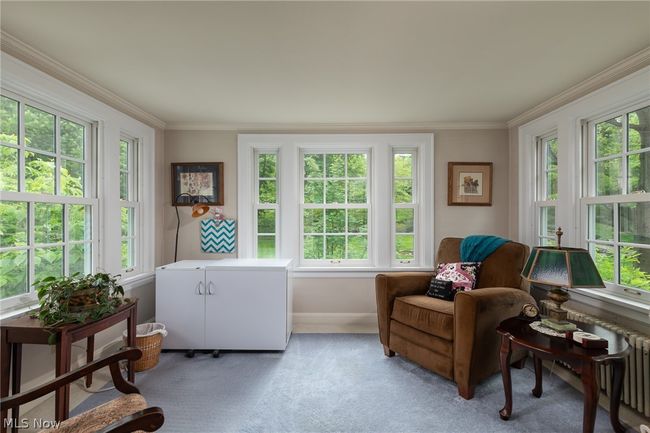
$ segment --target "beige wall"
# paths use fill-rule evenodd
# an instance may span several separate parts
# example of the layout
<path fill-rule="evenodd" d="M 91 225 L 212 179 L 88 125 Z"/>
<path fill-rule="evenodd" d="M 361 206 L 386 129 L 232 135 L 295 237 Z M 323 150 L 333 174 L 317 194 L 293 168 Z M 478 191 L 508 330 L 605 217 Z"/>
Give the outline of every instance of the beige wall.
<path fill-rule="evenodd" d="M 435 193 L 436 197 L 435 220 L 436 248 L 438 241 L 447 236 L 465 236 L 471 234 L 494 234 L 508 237 L 508 208 L 509 157 L 508 130 L 441 130 L 434 133 L 435 151 Z M 166 189 L 162 212 L 164 216 L 164 238 L 163 243 L 165 262 L 172 262 L 176 217 L 171 203 L 170 180 L 170 164 L 174 162 L 223 161 L 225 172 L 225 203 L 224 210 L 227 216 L 237 218 L 236 199 L 236 153 L 237 131 L 167 131 L 165 135 L 165 166 L 159 177 Z M 335 279 L 295 278 L 294 312 L 301 314 L 329 313 L 334 314 L 366 314 L 376 312 L 373 278 L 339 278 Z M 489 207 L 447 207 L 447 165 L 448 161 L 486 161 L 494 163 L 493 205 Z M 201 259 L 226 256 L 201 253 L 199 245 L 199 220 L 192 219 L 188 209 L 182 209 L 178 259 Z"/>

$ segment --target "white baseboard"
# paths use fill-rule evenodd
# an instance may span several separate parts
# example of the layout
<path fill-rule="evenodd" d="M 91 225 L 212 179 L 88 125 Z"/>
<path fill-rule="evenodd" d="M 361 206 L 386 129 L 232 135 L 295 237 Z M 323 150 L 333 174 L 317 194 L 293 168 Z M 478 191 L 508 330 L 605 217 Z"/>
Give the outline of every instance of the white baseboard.
<path fill-rule="evenodd" d="M 378 325 L 376 313 L 293 313 L 293 332 L 298 333 L 378 333 Z"/>

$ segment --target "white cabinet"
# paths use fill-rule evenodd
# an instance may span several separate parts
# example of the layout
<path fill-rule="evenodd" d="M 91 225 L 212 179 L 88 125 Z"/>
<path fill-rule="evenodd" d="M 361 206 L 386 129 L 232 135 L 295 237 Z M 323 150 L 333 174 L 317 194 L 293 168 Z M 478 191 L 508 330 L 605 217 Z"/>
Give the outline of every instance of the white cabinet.
<path fill-rule="evenodd" d="M 183 261 L 160 267 L 156 271 L 156 320 L 166 325 L 169 334 L 163 341 L 163 349 L 261 350 L 285 350 L 292 328 L 292 312 L 293 292 L 290 271 L 291 259 L 225 259 L 212 261 Z"/>

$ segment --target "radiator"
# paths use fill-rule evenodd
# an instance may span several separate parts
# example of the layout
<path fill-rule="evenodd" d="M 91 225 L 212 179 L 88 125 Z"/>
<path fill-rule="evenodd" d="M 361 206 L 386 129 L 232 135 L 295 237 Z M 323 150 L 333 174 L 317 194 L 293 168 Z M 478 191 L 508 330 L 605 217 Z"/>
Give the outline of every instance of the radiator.
<path fill-rule="evenodd" d="M 568 308 L 564 308 L 568 313 L 568 319 L 592 324 L 596 324 L 627 337 L 631 348 L 630 352 L 625 361 L 625 372 L 623 384 L 623 391 L 621 397 L 621 402 L 646 417 L 650 417 L 650 336 L 644 335 L 638 332 L 627 329 L 618 325 Z M 599 382 L 601 390 L 609 397 L 611 396 L 611 383 L 612 375 L 611 366 L 600 366 L 600 378 Z M 543 314 L 547 314 L 547 301 L 543 300 L 540 304 L 540 309 Z"/>

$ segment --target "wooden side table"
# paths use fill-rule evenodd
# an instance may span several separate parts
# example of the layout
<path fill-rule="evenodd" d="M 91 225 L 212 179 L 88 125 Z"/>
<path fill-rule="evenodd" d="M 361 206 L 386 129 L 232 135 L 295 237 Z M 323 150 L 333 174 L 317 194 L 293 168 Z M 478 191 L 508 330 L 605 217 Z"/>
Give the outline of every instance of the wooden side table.
<path fill-rule="evenodd" d="M 630 349 L 629 345 L 624 337 L 598 325 L 575 322 L 581 330 L 595 334 L 608 340 L 609 349 L 586 349 L 574 342 L 563 338 L 546 335 L 534 330 L 529 326 L 530 321 L 516 317 L 505 320 L 498 326 L 497 331 L 501 335 L 500 362 L 505 394 L 505 405 L 499 413 L 502 420 L 508 420 L 512 413 L 512 391 L 510 371 L 510 359 L 513 349 L 523 349 L 531 351 L 533 355 L 536 382 L 531 394 L 538 398 L 542 396 L 542 359 L 565 361 L 581 376 L 584 394 L 583 433 L 593 433 L 595 424 L 596 412 L 600 393 L 597 382 L 598 365 L 613 365 L 612 394 L 610 398 L 610 422 L 616 433 L 625 433 L 625 428 L 619 421 L 619 409 L 625 365 L 624 360 Z"/>
<path fill-rule="evenodd" d="M 56 362 L 55 375 L 59 376 L 70 371 L 72 343 L 87 338 L 87 346 L 86 357 L 88 363 L 93 360 L 95 334 L 127 319 L 128 341 L 128 346 L 135 346 L 137 315 L 137 298 L 130 302 L 122 305 L 112 314 L 95 321 L 78 324 L 72 324 L 54 328 L 43 327 L 40 320 L 32 318 L 28 315 L 0 322 L 1 350 L 0 397 L 5 397 L 9 395 L 9 386 L 11 381 L 12 394 L 20 393 L 22 344 L 48 344 L 48 338 L 52 333 L 56 334 Z M 60 421 L 67 419 L 69 415 L 69 385 L 58 389 L 55 393 L 55 420 Z M 128 361 L 128 380 L 133 383 L 135 378 L 133 366 L 133 361 Z M 2 410 L 3 423 L 0 427 L 0 433 L 6 433 L 7 410 Z M 87 375 L 86 380 L 86 386 L 90 386 L 92 382 L 92 375 Z M 20 416 L 17 408 L 11 417 L 17 420 Z M 15 424 L 11 431 L 16 431 Z"/>

